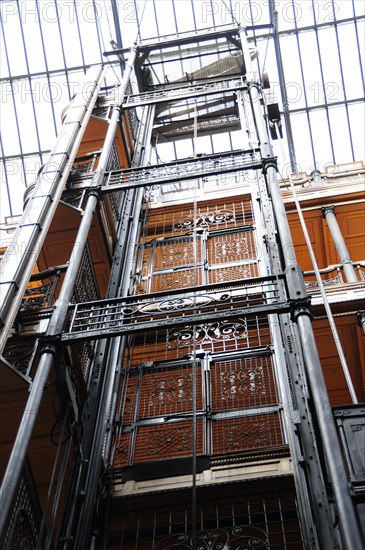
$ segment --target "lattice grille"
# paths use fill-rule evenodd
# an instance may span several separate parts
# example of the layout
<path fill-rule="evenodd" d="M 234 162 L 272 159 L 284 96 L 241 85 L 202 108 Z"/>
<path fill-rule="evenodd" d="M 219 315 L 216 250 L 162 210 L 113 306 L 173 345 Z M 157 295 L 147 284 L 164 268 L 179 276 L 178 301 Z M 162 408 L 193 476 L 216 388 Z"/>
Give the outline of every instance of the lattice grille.
<path fill-rule="evenodd" d="M 192 439 L 193 435 L 192 422 L 178 422 L 153 426 L 144 426 L 139 428 L 136 437 L 136 447 L 135 451 L 134 462 L 143 462 L 147 460 L 154 460 L 188 456 L 192 456 Z M 202 438 L 202 423 L 198 420 L 197 426 L 196 452 L 200 455 L 203 451 Z"/>
<path fill-rule="evenodd" d="M 258 415 L 218 421 L 212 424 L 212 432 L 213 454 L 232 452 L 274 446 L 283 444 L 283 438 L 279 418 L 277 414 L 269 414 L 267 415 Z"/>
<path fill-rule="evenodd" d="M 226 267 L 220 267 L 216 269 L 209 269 L 207 273 L 207 284 L 221 283 L 238 280 L 244 280 L 255 277 L 258 277 L 259 275 L 258 265 L 254 263 L 252 264 L 237 265 Z"/>
<path fill-rule="evenodd" d="M 193 237 L 186 237 L 177 241 L 171 240 L 167 240 L 156 244 L 155 249 L 153 269 L 155 271 L 169 269 L 195 263 L 200 263 L 202 260 L 202 252 L 199 238 L 193 239 Z"/>
<path fill-rule="evenodd" d="M 37 547 L 37 543 L 41 518 L 39 506 L 35 490 L 34 483 L 26 466 L 20 481 L 16 497 L 5 534 L 0 543 L 2 548 L 6 550 L 32 550 Z"/>
<path fill-rule="evenodd" d="M 117 445 L 114 461 L 114 466 L 117 468 L 126 467 L 129 463 L 130 456 L 131 438 L 131 433 L 123 433 L 119 438 L 118 447 Z"/>
<path fill-rule="evenodd" d="M 142 380 L 142 385 L 139 409 L 139 418 L 172 414 L 191 411 L 193 407 L 193 368 L 192 364 L 184 364 L 175 368 L 157 369 L 151 372 L 144 372 Z M 199 366 L 196 368 L 197 386 L 197 401 L 196 405 L 198 409 L 202 409 L 201 376 L 201 370 Z"/>
<path fill-rule="evenodd" d="M 138 385 L 139 379 L 138 372 L 135 371 L 133 374 L 129 375 L 127 386 L 127 390 L 125 400 L 124 402 L 123 419 L 124 424 L 132 423 L 135 419 L 135 413 L 137 405 L 138 389 Z"/>
<path fill-rule="evenodd" d="M 211 231 L 243 226 L 250 225 L 253 223 L 253 213 L 250 196 L 245 196 L 244 199 L 231 202 L 220 201 L 201 202 L 197 204 L 196 208 L 189 206 L 183 209 L 176 207 L 157 209 L 151 209 L 148 215 L 147 240 L 156 237 L 164 236 L 165 237 L 183 235 L 191 232 L 196 228 L 205 228 Z"/>
<path fill-rule="evenodd" d="M 256 250 L 252 232 L 248 232 L 241 233 L 237 233 L 222 235 L 217 235 L 209 236 L 207 242 L 207 257 L 209 265 L 225 263 L 245 261 L 254 259 L 256 256 Z"/>
<path fill-rule="evenodd" d="M 271 357 L 257 357 L 259 358 L 240 359 L 217 362 L 213 363 L 211 368 L 212 390 L 212 407 L 213 411 L 219 411 L 260 406 L 276 403 L 277 399 L 276 390 L 274 380 L 272 361 Z"/>
<path fill-rule="evenodd" d="M 203 276 L 202 267 L 196 267 L 198 268 L 186 269 L 181 269 L 172 273 L 155 273 L 152 277 L 152 285 L 151 292 L 168 291 L 188 287 L 195 287 L 203 284 L 202 280 Z"/>
<path fill-rule="evenodd" d="M 208 323 L 201 325 L 196 325 L 196 329 L 192 326 L 186 326 L 180 329 L 153 331 L 136 336 L 133 349 L 131 349 L 134 364 L 139 364 L 151 361 L 156 362 L 177 359 L 186 357 L 194 352 L 196 348 L 211 352 L 233 351 L 262 346 L 267 346 L 271 344 L 270 332 L 267 317 L 263 316 L 253 318 L 217 323 Z"/>
<path fill-rule="evenodd" d="M 274 550 L 303 550 L 304 546 L 295 496 L 290 492 L 278 491 L 277 497 L 248 495 L 241 487 L 241 494 L 224 500 L 219 498 L 219 490 L 215 493 L 209 504 L 197 504 L 196 541 L 192 540 L 192 515 L 190 506 L 182 503 L 180 493 L 176 496 L 174 504 L 167 507 L 156 507 L 153 511 L 144 509 L 136 513 L 130 512 L 126 518 L 120 538 L 120 543 L 124 550 L 172 550 L 186 550 L 196 548 L 207 550 L 243 550 L 247 549 Z"/>

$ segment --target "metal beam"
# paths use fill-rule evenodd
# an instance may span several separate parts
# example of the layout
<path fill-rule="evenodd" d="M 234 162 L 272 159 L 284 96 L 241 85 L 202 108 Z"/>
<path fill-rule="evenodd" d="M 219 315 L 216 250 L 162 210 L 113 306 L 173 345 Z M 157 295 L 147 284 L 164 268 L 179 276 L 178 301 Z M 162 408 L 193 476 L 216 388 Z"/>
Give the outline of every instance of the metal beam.
<path fill-rule="evenodd" d="M 290 305 L 286 302 L 280 302 L 273 304 L 262 304 L 250 307 L 236 307 L 233 309 L 222 309 L 215 311 L 200 312 L 177 316 L 173 316 L 145 321 L 127 323 L 123 322 L 123 319 L 114 321 L 114 325 L 87 330 L 62 333 L 61 342 L 67 344 L 74 342 L 86 340 L 94 340 L 108 338 L 112 336 L 132 334 L 145 331 L 158 330 L 165 328 L 178 327 L 222 320 L 253 317 L 260 315 L 274 313 L 281 313 L 290 311 Z"/>
<path fill-rule="evenodd" d="M 259 152 L 256 150 L 245 151 L 239 150 L 226 153 L 222 153 L 191 159 L 171 162 L 152 166 L 113 171 L 106 174 L 104 182 L 101 188 L 101 193 L 108 193 L 127 189 L 167 184 L 216 175 L 262 168 L 262 161 Z M 88 188 L 92 181 L 93 175 L 72 178 L 73 188 L 78 189 Z"/>
<path fill-rule="evenodd" d="M 236 90 L 247 88 L 243 76 L 237 78 L 227 79 L 219 81 L 215 80 L 199 84 L 169 89 L 160 89 L 127 96 L 126 101 L 122 104 L 123 109 L 133 108 L 151 104 L 174 102 L 180 101 L 186 99 L 208 96 L 213 94 L 233 92 Z"/>

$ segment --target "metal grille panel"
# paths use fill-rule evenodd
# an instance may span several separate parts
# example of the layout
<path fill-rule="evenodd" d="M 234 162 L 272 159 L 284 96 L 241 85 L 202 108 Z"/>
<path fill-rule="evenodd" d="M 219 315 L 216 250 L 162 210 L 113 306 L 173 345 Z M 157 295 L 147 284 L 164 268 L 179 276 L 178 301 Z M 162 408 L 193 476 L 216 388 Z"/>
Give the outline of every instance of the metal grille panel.
<path fill-rule="evenodd" d="M 207 251 L 208 261 L 210 265 L 216 264 L 247 261 L 256 258 L 256 250 L 252 232 L 246 232 L 242 233 L 237 233 L 222 235 L 215 235 L 208 237 L 207 244 Z"/>
<path fill-rule="evenodd" d="M 220 411 L 260 406 L 276 403 L 277 399 L 276 389 L 274 379 L 272 361 L 271 357 L 256 357 L 258 358 L 239 359 L 227 361 L 213 362 L 211 370 L 212 386 L 212 407 L 213 411 Z"/>
<path fill-rule="evenodd" d="M 279 416 L 275 414 L 268 415 L 258 415 L 218 421 L 212 424 L 212 441 L 214 454 L 248 450 L 252 449 L 269 447 L 284 444 Z"/>
<path fill-rule="evenodd" d="M 183 412 L 191 411 L 193 407 L 193 369 L 192 364 L 185 364 L 175 368 L 157 369 L 151 372 L 144 372 L 142 380 L 142 385 L 139 409 L 139 418 L 173 414 L 177 414 Z M 198 409 L 202 409 L 201 378 L 201 370 L 196 368 L 197 386 L 198 388 L 196 405 Z"/>
<path fill-rule="evenodd" d="M 221 329 L 213 323 L 198 327 L 199 336 L 194 341 L 194 326 L 188 326 L 180 330 L 154 331 L 136 336 L 132 352 L 134 362 L 138 364 L 149 361 L 156 362 L 165 360 L 182 359 L 193 352 L 197 348 L 212 352 L 229 351 L 235 351 L 262 346 L 267 346 L 271 344 L 270 332 L 267 317 L 263 316 L 242 320 L 242 332 L 239 332 L 239 326 L 234 331 L 227 324 L 221 325 Z M 236 334 L 241 334 L 242 338 L 236 338 Z M 226 333 L 222 334 L 223 329 L 226 329 Z M 216 337 L 221 334 L 221 338 Z M 168 346 L 165 345 L 168 340 Z"/>
<path fill-rule="evenodd" d="M 137 432 L 134 462 L 141 462 L 153 460 L 191 456 L 193 449 L 193 431 L 192 423 L 183 421 L 169 424 L 163 424 L 156 426 L 148 426 L 140 427 Z M 199 455 L 203 452 L 202 435 L 202 423 L 198 420 L 197 425 L 196 451 Z"/>
<path fill-rule="evenodd" d="M 257 277 L 259 276 L 259 271 L 258 266 L 255 262 L 251 264 L 235 265 L 227 267 L 221 267 L 217 268 L 209 269 L 207 273 L 208 284 L 221 283 L 232 281 L 246 280 L 247 279 Z"/>
<path fill-rule="evenodd" d="M 212 231 L 250 225 L 253 223 L 253 212 L 250 197 L 247 196 L 242 199 L 231 202 L 219 201 L 198 203 L 196 206 L 188 206 L 184 209 L 173 207 L 160 209 L 150 209 L 148 217 L 148 228 L 146 237 L 151 238 L 161 236 L 174 236 L 183 235 L 192 232 L 194 228 L 205 229 Z"/>
<path fill-rule="evenodd" d="M 169 550 L 173 549 L 180 550 L 199 548 L 206 550 L 239 550 L 255 548 L 262 550 L 303 550 L 304 546 L 298 515 L 297 505 L 294 495 L 288 492 L 278 491 L 278 495 L 259 498 L 252 495 L 247 496 L 241 487 L 242 494 L 229 499 L 219 500 L 219 492 L 216 492 L 211 502 L 197 505 L 196 537 L 194 542 L 192 531 L 192 512 L 190 506 L 183 503 L 178 493 L 174 505 L 169 507 L 157 507 L 153 511 L 144 509 L 137 512 L 131 511 L 125 519 L 119 541 L 125 550 Z"/>
<path fill-rule="evenodd" d="M 184 239 L 180 239 L 177 241 L 168 240 L 164 242 L 156 244 L 155 251 L 153 269 L 155 271 L 174 268 L 195 263 L 200 263 L 202 260 L 202 255 L 200 243 L 200 238 L 195 240 L 191 237 L 185 237 Z"/>
<path fill-rule="evenodd" d="M 152 277 L 152 285 L 151 292 L 160 292 L 172 290 L 176 290 L 180 288 L 193 287 L 203 285 L 203 278 L 202 267 L 196 267 L 198 268 L 186 269 L 182 269 L 169 273 L 155 273 Z"/>

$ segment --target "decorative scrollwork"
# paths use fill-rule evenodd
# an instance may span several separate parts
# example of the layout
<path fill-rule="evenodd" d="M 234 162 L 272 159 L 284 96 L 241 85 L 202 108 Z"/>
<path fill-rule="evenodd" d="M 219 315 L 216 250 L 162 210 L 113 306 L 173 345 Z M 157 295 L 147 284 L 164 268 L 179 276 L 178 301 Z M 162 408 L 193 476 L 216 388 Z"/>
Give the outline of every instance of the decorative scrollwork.
<path fill-rule="evenodd" d="M 247 336 L 247 324 L 245 320 L 241 319 L 237 321 L 226 321 L 203 324 L 204 325 L 196 325 L 195 327 L 187 326 L 180 329 L 171 329 L 168 333 L 167 339 L 169 348 L 191 347 L 194 344 L 204 345 L 206 343 L 220 342 L 230 340 L 236 340 L 248 337 Z"/>
<path fill-rule="evenodd" d="M 26 374 L 32 355 L 33 349 L 33 343 L 25 344 L 18 343 L 6 347 L 4 353 L 4 357 L 18 370 L 23 374 Z"/>
<path fill-rule="evenodd" d="M 148 450 L 149 456 L 157 457 L 159 456 L 164 457 L 177 456 L 175 455 L 182 456 L 191 452 L 192 442 L 192 429 L 191 426 L 185 427 L 160 431 L 156 430 L 148 434 L 145 440 L 145 446 Z"/>
<path fill-rule="evenodd" d="M 192 400 L 192 391 L 193 385 L 192 374 L 187 374 L 177 377 L 162 378 L 158 375 L 154 376 L 152 385 L 152 389 L 149 397 L 148 404 L 149 407 L 162 406 L 168 403 L 184 403 Z"/>
<path fill-rule="evenodd" d="M 243 370 L 234 370 L 226 372 L 224 371 L 220 372 L 220 381 L 222 396 L 222 400 L 233 400 L 245 395 L 246 394 L 250 394 L 255 396 L 266 395 L 266 387 L 264 375 L 264 370 L 262 366 L 256 366 L 256 367 Z"/>
<path fill-rule="evenodd" d="M 269 543 L 267 533 L 261 529 L 253 526 L 239 526 L 224 530 L 219 528 L 208 531 L 199 531 L 194 538 L 191 534 L 181 534 L 171 535 L 162 539 L 154 546 L 155 550 L 165 550 L 169 549 L 182 550 L 195 548 L 198 550 L 246 550 L 255 549 L 264 550 L 269 548 L 268 543 Z"/>
<path fill-rule="evenodd" d="M 49 282 L 35 287 L 31 287 L 26 289 L 19 309 L 27 310 L 31 310 L 46 307 L 48 304 L 50 294 L 53 287 L 53 280 Z"/>
<path fill-rule="evenodd" d="M 182 220 L 175 221 L 172 226 L 172 230 L 174 231 L 191 230 L 195 227 L 204 228 L 209 228 L 209 226 L 213 225 L 230 223 L 235 221 L 235 213 L 231 210 L 217 210 L 213 212 L 200 213 L 196 218 L 191 216 L 186 218 Z"/>

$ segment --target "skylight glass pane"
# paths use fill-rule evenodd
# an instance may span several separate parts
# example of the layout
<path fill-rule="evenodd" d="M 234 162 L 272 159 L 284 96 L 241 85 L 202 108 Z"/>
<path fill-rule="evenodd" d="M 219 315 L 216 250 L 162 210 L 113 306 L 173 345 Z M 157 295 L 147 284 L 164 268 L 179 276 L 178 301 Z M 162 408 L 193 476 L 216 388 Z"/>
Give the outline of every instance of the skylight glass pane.
<path fill-rule="evenodd" d="M 44 55 L 42 45 L 41 35 L 39 31 L 39 25 L 36 18 L 31 17 L 27 17 L 26 24 L 23 24 L 23 28 L 25 44 L 28 60 L 29 65 L 29 69 L 31 73 L 42 72 L 46 70 Z"/>
<path fill-rule="evenodd" d="M 355 160 L 364 160 L 365 142 L 365 135 L 363 122 L 365 119 L 365 106 L 364 102 L 354 104 L 350 104 L 348 108 L 351 128 L 351 132 L 353 139 L 353 143 Z"/>
<path fill-rule="evenodd" d="M 326 112 L 323 110 L 315 110 L 310 113 L 310 119 L 316 160 L 319 170 L 323 170 L 324 165 L 335 162 L 332 153 L 330 135 Z"/>
<path fill-rule="evenodd" d="M 355 12 L 356 16 L 360 16 L 365 15 L 365 3 L 361 0 L 353 0 L 355 9 Z"/>
<path fill-rule="evenodd" d="M 301 74 L 300 61 L 297 44 L 296 36 L 292 35 L 283 37 L 281 46 L 288 99 L 290 108 L 297 109 L 305 106 L 305 91 Z"/>
<path fill-rule="evenodd" d="M 27 131 L 22 133 L 22 145 L 23 153 L 27 153 L 34 152 L 38 147 L 36 130 L 35 121 L 32 103 L 30 102 L 25 102 L 22 96 L 22 92 L 15 95 L 15 103 L 19 122 L 21 126 L 26 127 Z"/>
<path fill-rule="evenodd" d="M 346 95 L 348 100 L 362 97 L 364 93 L 361 70 L 357 48 L 356 33 L 355 35 L 353 23 L 352 24 L 338 26 L 338 30 L 342 65 L 344 78 Z"/>
<path fill-rule="evenodd" d="M 299 39 L 302 55 L 303 70 L 305 77 L 305 89 L 308 106 L 317 106 L 324 103 L 324 87 L 322 81 L 320 63 L 316 38 L 315 33 L 311 32 L 303 32 L 299 34 Z"/>
<path fill-rule="evenodd" d="M 21 93 L 20 83 L 16 81 L 13 85 L 9 82 L 2 82 L 0 85 L 1 100 L 0 107 L 0 111 L 3 145 L 5 156 L 16 154 L 19 150 L 19 141 L 17 132 L 16 119 L 13 102 L 14 98 Z"/>
<path fill-rule="evenodd" d="M 314 162 L 312 152 L 307 116 L 305 113 L 292 115 L 291 120 L 294 139 L 296 146 L 297 162 L 299 171 L 306 171 L 312 167 Z"/>
<path fill-rule="evenodd" d="M 6 64 L 9 60 L 10 69 L 10 73 L 12 76 L 23 75 L 27 73 L 26 60 L 23 45 L 22 47 L 21 28 L 19 18 L 19 14 L 14 3 L 5 2 L 1 9 L 2 23 L 2 33 L 4 37 L 8 59 L 6 57 L 2 57 L 1 64 Z M 11 9 L 15 6 L 15 10 Z"/>
<path fill-rule="evenodd" d="M 329 113 L 331 129 L 335 155 L 335 163 L 341 163 L 350 162 L 352 160 L 352 155 L 349 136 L 349 131 L 345 106 L 337 106 L 329 108 Z"/>
<path fill-rule="evenodd" d="M 325 96 L 328 103 L 331 103 L 344 100 L 343 88 L 341 80 L 341 76 L 336 37 L 335 32 L 333 28 L 321 28 L 318 32 L 323 71 L 325 84 Z"/>

